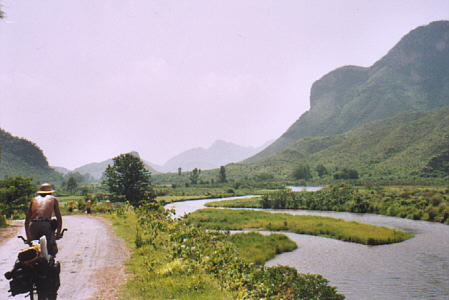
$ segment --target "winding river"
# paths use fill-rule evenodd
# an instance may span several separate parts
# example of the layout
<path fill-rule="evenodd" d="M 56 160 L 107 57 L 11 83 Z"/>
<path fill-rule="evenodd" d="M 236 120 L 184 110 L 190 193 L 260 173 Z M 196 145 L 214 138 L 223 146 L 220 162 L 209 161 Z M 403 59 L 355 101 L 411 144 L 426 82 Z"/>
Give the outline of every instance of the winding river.
<path fill-rule="evenodd" d="M 369 214 L 359 214 L 340 212 L 327 212 L 296 210 L 267 210 L 273 213 L 286 213 L 298 215 L 315 215 L 326 216 L 397 229 L 413 234 L 415 237 L 404 242 L 390 245 L 374 246 L 369 246 L 339 241 L 334 239 L 289 233 L 285 233 L 288 237 L 297 243 L 298 248 L 291 252 L 280 254 L 266 264 L 270 266 L 278 264 L 292 266 L 302 273 L 322 274 L 334 286 L 349 299 L 449 299 L 449 226 L 441 224 Z M 204 207 L 205 203 L 219 199 L 205 199 L 173 203 L 166 206 L 176 210 L 177 217 Z M 241 197 L 234 197 L 226 199 L 233 199 Z"/>

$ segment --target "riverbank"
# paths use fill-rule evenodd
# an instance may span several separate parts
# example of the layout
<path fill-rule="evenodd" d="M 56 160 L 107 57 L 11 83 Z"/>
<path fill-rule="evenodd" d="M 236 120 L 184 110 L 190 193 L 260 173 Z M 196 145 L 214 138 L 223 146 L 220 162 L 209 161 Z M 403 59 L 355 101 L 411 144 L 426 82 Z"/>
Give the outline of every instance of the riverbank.
<path fill-rule="evenodd" d="M 286 298 L 319 299 L 343 299 L 342 294 L 337 294 L 335 288 L 329 285 L 327 280 L 320 275 L 302 274 L 297 272 L 294 268 L 282 266 L 266 267 L 262 265 L 245 262 L 239 255 L 235 244 L 229 240 L 229 233 L 211 231 L 187 224 L 183 219 L 174 218 L 164 209 L 153 210 L 149 209 L 128 210 L 107 215 L 118 235 L 125 239 L 132 250 L 132 256 L 128 263 L 129 281 L 125 284 L 122 299 L 262 299 Z"/>
<path fill-rule="evenodd" d="M 442 223 L 449 226 L 449 189 L 442 187 L 379 187 L 371 189 L 359 188 L 344 183 L 340 183 L 333 186 L 321 189 L 311 192 L 298 189 L 291 191 L 285 191 L 266 193 L 259 197 L 254 197 L 245 199 L 216 201 L 205 204 L 209 207 L 284 209 L 295 209 L 329 211 L 344 211 L 358 213 L 374 213 L 389 216 L 393 216 L 415 220 L 419 220 Z"/>
<path fill-rule="evenodd" d="M 288 209 L 280 210 L 268 209 L 272 213 L 285 213 L 295 215 L 306 215 L 323 216 L 390 228 L 412 234 L 416 237 L 400 243 L 372 247 L 354 243 L 350 243 L 328 238 L 284 232 L 293 241 L 299 246 L 296 250 L 278 255 L 266 263 L 267 266 L 285 265 L 296 268 L 300 273 L 320 274 L 330 281 L 331 285 L 337 287 L 338 292 L 344 294 L 349 300 L 394 299 L 445 299 L 449 293 L 449 274 L 448 270 L 449 262 L 449 226 L 437 223 L 371 214 L 364 214 L 344 212 L 332 212 Z M 178 203 L 167 206 L 176 210 L 176 215 L 179 217 L 203 208 L 209 199 Z"/>

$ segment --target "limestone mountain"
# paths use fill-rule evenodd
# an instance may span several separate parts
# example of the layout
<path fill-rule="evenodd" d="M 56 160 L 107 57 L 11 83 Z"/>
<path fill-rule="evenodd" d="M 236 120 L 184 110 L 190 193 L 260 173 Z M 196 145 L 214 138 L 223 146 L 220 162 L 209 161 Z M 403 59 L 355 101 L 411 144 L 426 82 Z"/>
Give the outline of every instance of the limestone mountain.
<path fill-rule="evenodd" d="M 254 162 L 270 157 L 294 144 L 301 139 L 309 137 L 321 137 L 341 134 L 359 126 L 374 121 L 392 117 L 402 112 L 411 111 L 428 111 L 449 105 L 449 21 L 437 21 L 425 26 L 418 27 L 406 35 L 382 58 L 370 67 L 345 66 L 328 73 L 312 85 L 310 97 L 310 110 L 306 112 L 277 140 L 265 150 L 245 161 Z"/>
<path fill-rule="evenodd" d="M 260 147 L 246 147 L 227 142 L 220 140 L 216 140 L 209 148 L 205 149 L 200 147 L 191 149 L 183 152 L 167 161 L 161 168 L 160 170 L 166 172 L 177 172 L 178 168 L 182 168 L 183 171 L 190 171 L 195 168 L 198 168 L 204 170 L 218 168 L 223 165 L 234 162 L 239 162 L 263 150 L 270 143 L 266 143 Z"/>
<path fill-rule="evenodd" d="M 341 134 L 321 137 L 308 137 L 300 140 L 269 158 L 264 160 L 248 164 L 232 164 L 225 167 L 229 177 L 235 178 L 242 177 L 255 178 L 260 174 L 268 173 L 275 174 L 277 180 L 292 179 L 292 172 L 297 165 L 308 165 L 316 176 L 316 170 L 319 165 L 325 166 L 330 173 L 330 178 L 338 169 L 347 168 L 356 169 L 363 180 L 376 179 L 382 179 L 391 182 L 403 182 L 407 183 L 424 178 L 449 178 L 449 106 L 431 111 L 403 112 L 391 118 L 374 121 L 358 127 Z"/>
<path fill-rule="evenodd" d="M 47 159 L 40 148 L 34 143 L 23 138 L 15 137 L 10 133 L 0 129 L 0 149 L 1 153 L 0 160 L 0 177 L 9 176 L 16 176 L 29 177 L 33 178 L 35 183 L 52 182 L 56 182 L 61 180 L 61 176 L 56 171 L 49 167 Z"/>

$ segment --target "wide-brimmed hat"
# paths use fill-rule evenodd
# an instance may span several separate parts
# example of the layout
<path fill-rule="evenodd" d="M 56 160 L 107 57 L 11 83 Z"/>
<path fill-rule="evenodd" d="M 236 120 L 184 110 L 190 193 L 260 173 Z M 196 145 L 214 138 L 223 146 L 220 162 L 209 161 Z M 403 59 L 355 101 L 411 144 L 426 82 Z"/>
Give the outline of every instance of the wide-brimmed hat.
<path fill-rule="evenodd" d="M 51 184 L 45 183 L 40 186 L 40 190 L 36 193 L 41 194 L 50 194 L 55 192 L 56 191 L 52 190 Z"/>

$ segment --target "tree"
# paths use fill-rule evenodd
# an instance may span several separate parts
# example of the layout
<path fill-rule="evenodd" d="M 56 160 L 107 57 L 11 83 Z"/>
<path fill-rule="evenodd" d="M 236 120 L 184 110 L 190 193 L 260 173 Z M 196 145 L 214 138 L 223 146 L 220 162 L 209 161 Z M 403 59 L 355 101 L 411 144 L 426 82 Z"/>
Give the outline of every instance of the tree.
<path fill-rule="evenodd" d="M 180 166 L 178 169 L 178 175 L 181 175 L 182 173 L 182 169 Z"/>
<path fill-rule="evenodd" d="M 67 189 L 70 193 L 74 193 L 72 192 L 78 187 L 78 183 L 74 176 L 70 176 L 68 180 L 66 186 L 67 184 Z"/>
<path fill-rule="evenodd" d="M 294 177 L 299 180 L 303 179 L 306 180 L 313 178 L 312 174 L 311 173 L 310 166 L 306 164 L 301 164 L 294 169 L 293 174 Z"/>
<path fill-rule="evenodd" d="M 224 183 L 227 182 L 226 174 L 226 170 L 224 166 L 220 166 L 219 177 L 219 181 L 220 183 Z"/>
<path fill-rule="evenodd" d="M 320 178 L 323 176 L 328 174 L 328 171 L 323 164 L 319 164 L 316 168 L 317 173 Z"/>
<path fill-rule="evenodd" d="M 33 195 L 36 191 L 37 187 L 31 183 L 33 178 L 24 178 L 19 176 L 15 177 L 5 176 L 5 178 L 0 180 L 0 214 L 9 214 L 16 210 L 21 210 L 26 212 L 29 203 Z"/>
<path fill-rule="evenodd" d="M 113 165 L 108 165 L 105 172 L 105 179 L 103 182 L 107 187 L 111 196 L 111 200 L 116 201 L 129 201 L 130 204 L 137 207 L 141 201 L 153 201 L 156 196 L 151 185 L 151 175 L 140 158 L 129 153 L 123 154 L 113 158 Z"/>
<path fill-rule="evenodd" d="M 354 169 L 344 168 L 342 170 L 334 174 L 334 178 L 335 180 L 344 179 L 358 179 L 359 177 L 358 171 Z"/>
<path fill-rule="evenodd" d="M 190 177 L 189 178 L 192 184 L 196 184 L 198 183 L 199 175 L 201 171 L 196 168 L 195 169 L 194 168 L 190 174 Z"/>

